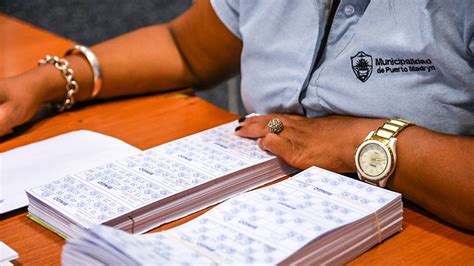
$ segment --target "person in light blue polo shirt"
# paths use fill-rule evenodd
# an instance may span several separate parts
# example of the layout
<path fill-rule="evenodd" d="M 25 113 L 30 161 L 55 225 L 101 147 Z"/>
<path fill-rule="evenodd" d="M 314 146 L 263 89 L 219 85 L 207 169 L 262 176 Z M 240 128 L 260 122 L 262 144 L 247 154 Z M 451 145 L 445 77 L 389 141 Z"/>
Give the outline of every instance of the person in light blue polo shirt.
<path fill-rule="evenodd" d="M 226 1 L 214 0 L 212 4 L 218 16 L 233 34 L 244 42 L 241 59 L 242 85 L 242 95 L 245 106 L 249 112 L 264 113 L 292 113 L 314 118 L 334 114 L 362 117 L 385 118 L 402 117 L 424 127 L 440 132 L 451 134 L 474 135 L 474 11 L 472 1 L 341 1 L 336 11 L 328 32 L 327 41 L 323 42 L 330 6 L 327 1 Z M 367 70 L 364 74 L 356 65 L 360 62 L 367 62 Z"/>
<path fill-rule="evenodd" d="M 215 83 L 240 71 L 243 102 L 248 112 L 262 115 L 240 118 L 236 134 L 245 137 L 256 138 L 261 148 L 276 154 L 294 166 L 302 169 L 314 165 L 344 173 L 357 173 L 362 180 L 399 191 L 407 198 L 449 222 L 469 230 L 474 230 L 474 86 L 474 2 L 467 0 L 396 0 L 300 0 L 296 1 L 236 0 L 196 1 L 189 11 L 169 23 L 144 28 L 94 46 L 90 52 L 95 54 L 98 60 L 92 61 L 77 53 L 65 57 L 80 88 L 72 96 L 75 101 L 143 93 L 190 86 L 197 87 Z M 51 64 L 46 64 L 16 77 L 0 80 L 0 136 L 31 118 L 41 103 L 54 102 L 65 105 L 65 80 Z M 99 87 L 97 77 L 91 70 L 100 66 L 103 76 Z"/>

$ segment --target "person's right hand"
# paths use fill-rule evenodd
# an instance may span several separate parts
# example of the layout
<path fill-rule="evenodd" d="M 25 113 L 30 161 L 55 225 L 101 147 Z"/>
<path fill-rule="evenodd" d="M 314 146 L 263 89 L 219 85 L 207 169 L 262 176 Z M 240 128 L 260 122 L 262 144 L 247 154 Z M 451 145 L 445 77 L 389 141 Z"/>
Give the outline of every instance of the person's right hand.
<path fill-rule="evenodd" d="M 41 105 L 41 99 L 39 91 L 39 85 L 35 82 L 30 82 L 22 76 L 14 77 L 0 80 L 0 137 L 12 131 L 14 127 L 22 124 L 30 120 L 37 111 Z"/>

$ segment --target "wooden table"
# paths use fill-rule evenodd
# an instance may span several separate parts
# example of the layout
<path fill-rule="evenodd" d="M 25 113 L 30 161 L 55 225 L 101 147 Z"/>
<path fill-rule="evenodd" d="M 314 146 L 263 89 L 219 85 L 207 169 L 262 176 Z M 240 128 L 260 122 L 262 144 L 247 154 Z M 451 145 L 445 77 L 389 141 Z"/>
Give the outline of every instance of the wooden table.
<path fill-rule="evenodd" d="M 141 149 L 145 149 L 233 120 L 236 116 L 199 98 L 174 93 L 116 100 L 103 103 L 80 106 L 72 111 L 58 115 L 39 119 L 16 130 L 14 134 L 0 138 L 0 152 L 5 151 L 67 132 L 80 129 L 89 129 L 121 139 Z M 387 265 L 416 265 L 425 264 L 474 265 L 474 235 L 455 228 L 435 218 L 409 202 L 405 201 L 403 231 L 373 248 L 350 263 L 352 265 L 382 264 Z M 20 257 L 14 264 L 59 264 L 61 248 L 65 241 L 26 217 L 26 208 L 5 215 L 0 222 L 0 240 L 5 242 L 19 253 Z M 0 50 L 3 54 L 24 56 L 17 61 L 8 62 L 20 65 L 7 69 L 3 63 L 0 70 L 0 77 L 16 74 L 20 71 L 35 65 L 36 60 L 46 53 L 61 54 L 73 43 L 69 41 L 8 17 L 0 15 L 0 33 L 9 32 L 9 37 L 0 42 Z M 174 227 L 202 214 L 205 210 L 153 230 L 158 231 Z M 36 48 L 34 38 L 40 38 L 43 48 Z M 25 49 L 20 54 L 19 49 Z"/>
<path fill-rule="evenodd" d="M 37 66 L 38 60 L 44 58 L 45 54 L 56 55 L 63 55 L 66 49 L 70 48 L 75 43 L 71 41 L 53 34 L 41 29 L 4 15 L 0 12 L 0 77 L 6 77 L 18 74 L 26 70 Z"/>

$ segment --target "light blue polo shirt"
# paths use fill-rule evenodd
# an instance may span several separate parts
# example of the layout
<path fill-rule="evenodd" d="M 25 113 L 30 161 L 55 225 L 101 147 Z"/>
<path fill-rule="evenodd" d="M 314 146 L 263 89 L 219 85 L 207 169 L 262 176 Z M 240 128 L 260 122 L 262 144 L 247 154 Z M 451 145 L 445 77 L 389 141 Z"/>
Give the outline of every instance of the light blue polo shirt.
<path fill-rule="evenodd" d="M 325 0 L 212 0 L 212 5 L 218 16 L 231 32 L 244 42 L 241 58 L 241 89 L 244 105 L 249 113 L 293 113 L 314 117 L 335 114 L 362 117 L 385 118 L 404 118 L 424 127 L 437 131 L 452 134 L 474 135 L 474 1 L 434 0 L 342 0 L 336 12 L 323 55 L 319 62 L 315 62 L 327 20 L 329 7 Z"/>

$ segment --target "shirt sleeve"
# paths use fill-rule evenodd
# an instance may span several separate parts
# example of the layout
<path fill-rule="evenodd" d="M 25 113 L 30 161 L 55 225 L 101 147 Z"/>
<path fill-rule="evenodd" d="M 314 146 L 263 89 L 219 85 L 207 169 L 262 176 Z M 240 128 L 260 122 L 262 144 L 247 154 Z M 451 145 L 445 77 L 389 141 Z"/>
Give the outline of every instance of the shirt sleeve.
<path fill-rule="evenodd" d="M 237 38 L 242 39 L 241 33 L 239 27 L 239 0 L 211 0 L 211 4 L 214 10 L 219 18 L 223 23 Z"/>

